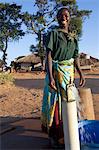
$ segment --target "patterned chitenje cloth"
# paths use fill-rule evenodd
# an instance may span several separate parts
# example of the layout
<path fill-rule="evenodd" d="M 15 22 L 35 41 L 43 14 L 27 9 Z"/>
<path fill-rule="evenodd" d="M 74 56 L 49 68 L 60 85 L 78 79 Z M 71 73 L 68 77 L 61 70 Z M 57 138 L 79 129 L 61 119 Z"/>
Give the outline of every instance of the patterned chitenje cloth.
<path fill-rule="evenodd" d="M 46 75 L 45 82 L 44 93 L 43 98 L 42 109 L 42 113 L 41 117 L 42 125 L 48 128 L 48 130 L 50 126 L 51 127 L 53 120 L 55 110 L 56 102 L 58 102 L 59 112 L 59 120 L 61 120 L 62 114 L 61 107 L 62 103 L 62 99 L 63 100 L 67 99 L 66 90 L 67 84 L 69 84 L 70 80 L 73 81 L 74 79 L 74 59 L 69 59 L 71 60 L 60 61 L 62 62 L 54 61 L 53 62 L 53 75 L 56 83 L 57 91 L 54 90 L 50 88 L 49 83 L 48 74 Z"/>

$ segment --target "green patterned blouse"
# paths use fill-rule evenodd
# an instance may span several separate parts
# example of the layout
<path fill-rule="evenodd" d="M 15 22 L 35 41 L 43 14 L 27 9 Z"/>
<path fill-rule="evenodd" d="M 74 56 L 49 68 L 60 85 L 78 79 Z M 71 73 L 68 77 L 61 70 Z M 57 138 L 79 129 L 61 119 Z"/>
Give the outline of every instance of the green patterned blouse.
<path fill-rule="evenodd" d="M 64 60 L 69 60 L 70 58 L 74 58 L 78 57 L 78 51 L 79 51 L 77 38 L 68 33 L 63 32 L 61 29 L 55 29 L 49 33 L 47 37 L 46 44 L 46 51 L 51 51 L 52 59 L 55 60 L 61 61 Z"/>

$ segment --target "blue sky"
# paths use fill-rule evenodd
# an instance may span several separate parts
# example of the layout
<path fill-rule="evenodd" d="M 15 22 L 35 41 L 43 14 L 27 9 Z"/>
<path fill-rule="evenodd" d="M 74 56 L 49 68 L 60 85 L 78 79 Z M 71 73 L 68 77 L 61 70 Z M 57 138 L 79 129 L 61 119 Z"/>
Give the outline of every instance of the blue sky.
<path fill-rule="evenodd" d="M 99 0 L 77 0 L 77 3 L 79 7 L 79 9 L 83 9 L 92 10 L 92 14 L 90 15 L 89 19 L 86 19 L 83 25 L 83 35 L 80 40 L 79 45 L 80 52 L 83 52 L 88 54 L 94 57 L 99 58 L 99 8 L 98 10 L 99 4 Z M 29 48 L 31 44 L 36 44 L 35 36 L 30 34 L 23 37 L 23 38 L 16 42 L 9 43 L 8 50 L 7 49 L 8 54 L 7 58 L 7 62 L 9 65 L 11 61 L 15 58 L 22 55 L 26 55 L 30 54 Z M 0 2 L 6 2 L 10 3 L 14 2 L 18 4 L 22 5 L 22 11 L 29 11 L 31 14 L 34 10 L 33 5 L 33 0 L 0 0 Z M 0 56 L 1 58 L 2 54 L 0 51 Z"/>

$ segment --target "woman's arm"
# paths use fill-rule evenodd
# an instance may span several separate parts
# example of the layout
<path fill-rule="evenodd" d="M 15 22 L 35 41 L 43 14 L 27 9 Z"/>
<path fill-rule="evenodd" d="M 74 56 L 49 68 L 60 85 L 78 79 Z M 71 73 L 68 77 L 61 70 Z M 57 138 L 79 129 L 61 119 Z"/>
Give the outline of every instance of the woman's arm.
<path fill-rule="evenodd" d="M 74 65 L 76 69 L 79 74 L 80 78 L 80 83 L 79 84 L 82 88 L 85 84 L 85 79 L 83 74 L 80 68 L 80 66 L 79 57 L 77 57 L 76 59 L 75 57 L 74 64 Z"/>
<path fill-rule="evenodd" d="M 48 51 L 47 54 L 47 63 L 48 65 L 47 64 L 48 68 L 49 82 L 49 86 L 55 90 L 57 90 L 55 83 L 55 81 L 53 77 L 52 68 L 52 62 L 51 51 Z"/>

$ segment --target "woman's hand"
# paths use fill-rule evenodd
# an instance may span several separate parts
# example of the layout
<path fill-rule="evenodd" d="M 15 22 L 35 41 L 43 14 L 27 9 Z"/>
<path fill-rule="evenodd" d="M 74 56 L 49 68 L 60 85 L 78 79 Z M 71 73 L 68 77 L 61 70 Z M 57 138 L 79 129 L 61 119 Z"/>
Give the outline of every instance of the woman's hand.
<path fill-rule="evenodd" d="M 50 81 L 49 86 L 56 91 L 58 89 L 56 87 L 54 78 L 51 78 Z"/>
<path fill-rule="evenodd" d="M 79 57 L 77 57 L 74 62 L 74 66 L 76 67 L 78 74 L 79 72 L 80 80 L 79 84 L 82 88 L 85 84 L 85 79 L 81 69 L 80 70 L 80 66 Z"/>
<path fill-rule="evenodd" d="M 85 84 L 85 79 L 82 73 L 80 76 L 80 80 L 79 84 L 82 88 Z"/>
<path fill-rule="evenodd" d="M 47 59 L 48 71 L 49 81 L 49 85 L 52 89 L 57 90 L 55 83 L 55 81 L 53 77 L 52 68 L 52 62 L 51 51 L 48 51 L 47 54 Z"/>

